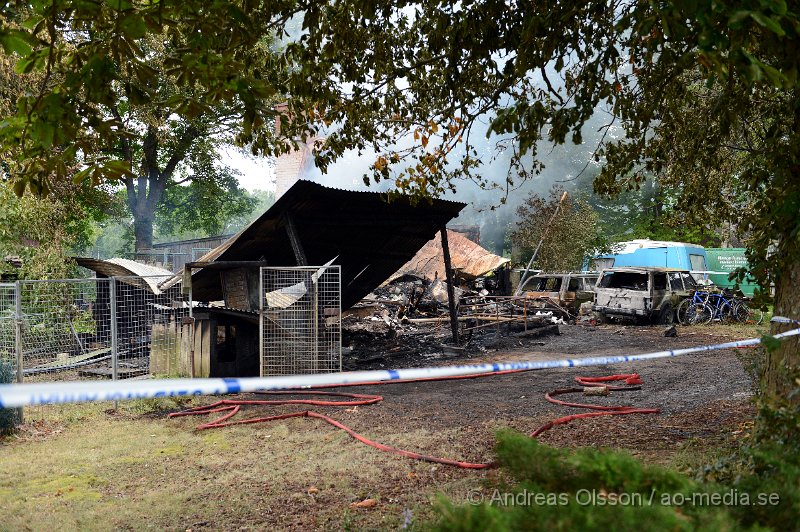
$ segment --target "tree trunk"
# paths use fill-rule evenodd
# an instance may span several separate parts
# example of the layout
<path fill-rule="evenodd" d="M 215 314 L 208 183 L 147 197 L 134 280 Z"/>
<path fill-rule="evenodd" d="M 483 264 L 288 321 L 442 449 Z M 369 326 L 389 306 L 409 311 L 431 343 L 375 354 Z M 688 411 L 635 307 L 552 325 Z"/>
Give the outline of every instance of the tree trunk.
<path fill-rule="evenodd" d="M 151 249 L 153 244 L 153 222 L 154 214 L 146 203 L 142 208 L 138 209 L 133 213 L 134 219 L 135 250 L 138 252 Z"/>
<path fill-rule="evenodd" d="M 764 372 L 762 376 L 762 385 L 768 401 L 775 406 L 788 402 L 800 407 L 800 393 L 790 397 L 792 391 L 800 387 L 796 379 L 800 376 L 800 340 L 797 335 L 783 340 L 777 348 L 767 352 Z M 786 255 L 793 258 L 776 279 L 776 289 L 774 305 L 774 315 L 796 319 L 800 318 L 800 261 L 796 259 L 800 254 L 800 247 L 795 238 Z M 771 329 L 772 335 L 797 327 L 797 325 L 785 324 L 773 324 Z"/>

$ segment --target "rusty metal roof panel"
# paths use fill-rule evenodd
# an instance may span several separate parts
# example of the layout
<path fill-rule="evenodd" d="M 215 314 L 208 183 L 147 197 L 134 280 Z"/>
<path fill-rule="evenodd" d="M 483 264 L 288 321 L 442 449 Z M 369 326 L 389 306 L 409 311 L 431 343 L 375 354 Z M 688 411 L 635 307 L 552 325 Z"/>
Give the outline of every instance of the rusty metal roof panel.
<path fill-rule="evenodd" d="M 121 258 L 114 258 L 105 260 L 92 258 L 76 257 L 76 261 L 79 265 L 106 277 L 121 277 L 121 281 L 147 290 L 157 295 L 162 292 L 157 286 L 175 275 L 171 271 L 158 267 L 140 263 L 132 260 Z"/>
<path fill-rule="evenodd" d="M 321 265 L 338 256 L 334 263 L 342 267 L 342 307 L 348 308 L 372 291 L 408 260 L 443 227 L 463 209 L 464 203 L 443 200 L 421 201 L 414 205 L 406 196 L 395 197 L 389 202 L 386 194 L 371 192 L 357 192 L 325 187 L 309 181 L 298 181 L 261 216 L 229 240 L 200 258 L 199 262 L 224 261 L 251 261 L 264 260 L 273 266 L 295 266 L 296 261 L 284 222 L 285 214 L 291 216 L 309 265 Z M 209 269 L 197 270 L 192 279 L 193 297 L 199 301 L 223 300 L 220 272 Z"/>
<path fill-rule="evenodd" d="M 448 229 L 447 234 L 452 267 L 459 270 L 465 277 L 473 278 L 481 276 L 493 271 L 511 260 L 495 255 L 469 239 L 461 233 Z M 445 278 L 445 268 L 440 235 L 436 235 L 419 250 L 414 257 L 405 264 L 389 278 L 389 282 L 405 275 L 410 275 L 431 280 Z"/>

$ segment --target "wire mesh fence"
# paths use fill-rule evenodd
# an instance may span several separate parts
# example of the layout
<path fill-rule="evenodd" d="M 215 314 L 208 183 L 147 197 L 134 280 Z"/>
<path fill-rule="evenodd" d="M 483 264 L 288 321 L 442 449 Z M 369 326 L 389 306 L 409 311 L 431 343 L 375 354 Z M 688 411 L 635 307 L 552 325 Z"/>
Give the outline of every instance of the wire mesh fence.
<path fill-rule="evenodd" d="M 15 382 L 17 378 L 16 337 L 16 310 L 17 292 L 15 284 L 0 283 L 0 384 Z M 21 409 L 0 409 L 0 433 L 10 432 L 21 420 Z"/>
<path fill-rule="evenodd" d="M 15 363 L 15 323 L 16 301 L 16 285 L 13 283 L 2 283 L 0 286 L 0 361 Z"/>
<path fill-rule="evenodd" d="M 339 266 L 315 267 L 262 268 L 261 307 L 260 317 L 261 339 L 261 376 L 336 372 L 341 370 L 341 276 Z"/>
<path fill-rule="evenodd" d="M 24 381 L 74 380 L 86 376 L 85 372 L 107 365 L 112 357 L 110 329 L 108 325 L 111 314 L 108 304 L 102 300 L 102 293 L 108 293 L 110 279 L 74 279 L 70 280 L 30 280 L 18 282 L 18 311 L 22 375 Z"/>
<path fill-rule="evenodd" d="M 151 373 L 150 361 L 154 358 L 161 360 L 174 360 L 179 357 L 181 324 L 184 317 L 189 316 L 189 304 L 188 299 L 177 286 L 163 292 L 157 287 L 168 277 L 116 277 L 115 311 L 118 361 L 117 373 L 120 378 L 131 377 Z M 162 374 L 163 369 L 159 367 L 157 371 Z"/>

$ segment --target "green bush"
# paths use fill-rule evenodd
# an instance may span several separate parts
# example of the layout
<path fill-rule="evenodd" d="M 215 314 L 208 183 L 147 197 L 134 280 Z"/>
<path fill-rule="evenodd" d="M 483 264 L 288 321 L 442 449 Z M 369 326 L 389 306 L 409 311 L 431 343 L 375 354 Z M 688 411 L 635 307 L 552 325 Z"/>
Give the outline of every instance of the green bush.
<path fill-rule="evenodd" d="M 796 485 L 800 474 L 797 454 L 787 454 L 778 446 L 763 445 L 743 452 L 737 459 L 748 461 L 750 473 L 740 474 L 724 483 L 693 479 L 674 470 L 645 464 L 624 452 L 589 448 L 567 450 L 548 447 L 520 433 L 504 431 L 498 434 L 497 454 L 503 470 L 502 480 L 483 488 L 479 495 L 468 494 L 471 504 L 458 505 L 442 499 L 439 507 L 441 518 L 435 527 L 440 530 L 638 530 L 773 530 L 795 529 L 800 511 L 800 488 Z"/>

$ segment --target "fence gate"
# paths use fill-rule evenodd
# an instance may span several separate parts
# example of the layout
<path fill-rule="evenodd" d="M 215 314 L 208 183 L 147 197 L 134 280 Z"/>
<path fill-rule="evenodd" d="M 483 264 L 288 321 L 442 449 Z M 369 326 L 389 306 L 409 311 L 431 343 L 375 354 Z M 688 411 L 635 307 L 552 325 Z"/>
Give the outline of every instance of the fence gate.
<path fill-rule="evenodd" d="M 340 267 L 327 265 L 320 267 L 269 267 L 261 269 L 260 322 L 261 376 L 323 373 L 341 371 L 341 280 Z"/>

